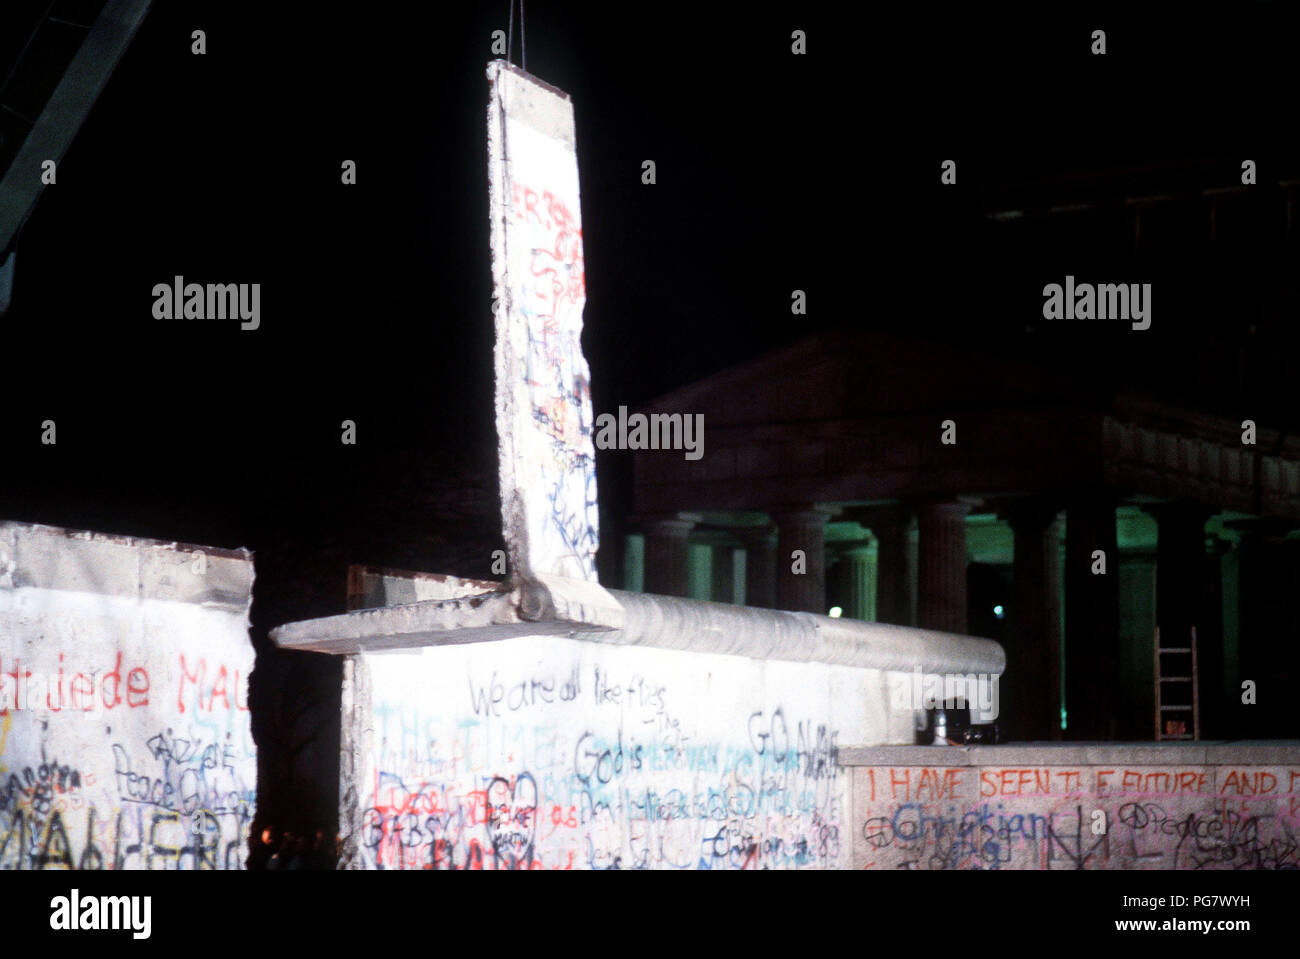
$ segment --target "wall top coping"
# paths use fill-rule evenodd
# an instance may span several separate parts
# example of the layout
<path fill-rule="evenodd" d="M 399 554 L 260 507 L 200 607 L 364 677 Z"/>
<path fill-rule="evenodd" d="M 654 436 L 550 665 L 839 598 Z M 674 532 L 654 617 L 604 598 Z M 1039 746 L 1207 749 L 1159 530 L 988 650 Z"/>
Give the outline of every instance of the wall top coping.
<path fill-rule="evenodd" d="M 250 605 L 254 575 L 253 554 L 248 549 L 228 549 L 122 536 L 10 521 L 0 521 L 0 590 L 30 588 L 77 592 L 124 598 L 166 600 L 246 612 Z"/>
<path fill-rule="evenodd" d="M 590 584 L 558 577 L 543 577 L 515 587 L 469 592 L 460 597 L 356 611 L 341 615 L 286 624 L 271 631 L 271 638 L 283 648 L 341 654 L 489 641 L 522 636 L 563 635 L 592 642 L 741 656 L 766 660 L 809 662 L 880 670 L 1001 674 L 1006 666 L 1004 650 L 991 640 L 891 625 L 614 590 L 592 590 Z"/>
<path fill-rule="evenodd" d="M 999 745 L 941 746 L 844 746 L 839 748 L 839 763 L 844 766 L 908 766 L 953 767 L 997 766 L 1213 765 L 1300 765 L 1300 740 L 1086 743 L 1031 742 Z"/>

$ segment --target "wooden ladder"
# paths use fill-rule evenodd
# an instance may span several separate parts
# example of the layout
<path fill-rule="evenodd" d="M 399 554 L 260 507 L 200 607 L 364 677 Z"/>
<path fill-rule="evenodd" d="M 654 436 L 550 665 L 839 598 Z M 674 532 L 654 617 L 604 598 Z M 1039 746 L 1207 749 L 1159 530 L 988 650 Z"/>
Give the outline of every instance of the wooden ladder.
<path fill-rule="evenodd" d="M 1199 692 L 1196 626 L 1192 626 L 1190 632 L 1190 647 L 1161 647 L 1160 642 L 1160 629 L 1156 626 L 1154 649 L 1154 705 L 1155 737 L 1156 741 L 1180 739 L 1199 740 Z M 1190 655 L 1190 675 L 1163 675 L 1162 657 L 1171 654 Z M 1164 686 L 1169 683 L 1178 684 L 1189 683 L 1191 687 L 1191 704 L 1164 704 Z M 1191 730 L 1188 732 L 1186 720 L 1166 719 L 1168 714 L 1191 713 Z"/>

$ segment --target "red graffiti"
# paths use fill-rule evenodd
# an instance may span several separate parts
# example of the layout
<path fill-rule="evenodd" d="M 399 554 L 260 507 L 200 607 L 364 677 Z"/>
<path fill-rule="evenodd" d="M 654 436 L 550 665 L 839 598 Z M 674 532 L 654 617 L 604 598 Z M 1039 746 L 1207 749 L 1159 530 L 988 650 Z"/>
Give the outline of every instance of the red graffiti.
<path fill-rule="evenodd" d="M 194 687 L 197 711 L 213 712 L 219 698 L 225 711 L 249 711 L 240 669 L 230 669 L 224 664 L 219 664 L 208 682 L 208 665 L 205 658 L 200 657 L 193 669 L 189 668 L 184 653 L 179 653 L 180 676 L 177 697 L 178 712 L 185 713 L 187 706 L 187 683 Z M 240 694 L 244 693 L 244 700 L 240 701 Z"/>
<path fill-rule="evenodd" d="M 100 704 L 105 710 L 124 705 L 132 709 L 149 705 L 150 679 L 146 667 L 136 666 L 123 672 L 122 663 L 123 653 L 118 650 L 112 669 L 73 672 L 64 666 L 65 653 L 57 653 L 58 667 L 56 673 L 39 673 L 23 668 L 21 659 L 15 658 L 10 669 L 5 671 L 0 660 L 0 716 L 7 715 L 10 709 L 22 707 L 58 712 L 66 709 L 72 711 L 92 711 Z"/>

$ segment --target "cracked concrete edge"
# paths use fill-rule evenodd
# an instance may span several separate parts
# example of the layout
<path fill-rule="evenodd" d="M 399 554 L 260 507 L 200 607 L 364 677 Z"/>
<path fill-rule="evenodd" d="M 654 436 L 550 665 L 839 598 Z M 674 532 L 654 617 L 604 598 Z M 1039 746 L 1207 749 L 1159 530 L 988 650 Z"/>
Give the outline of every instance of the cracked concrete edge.
<path fill-rule="evenodd" d="M 1268 765 L 1287 766 L 1300 765 L 1300 740 L 1265 741 L 1110 743 L 1066 743 L 1050 742 L 946 747 L 917 745 L 881 746 L 840 746 L 839 763 L 845 766 L 916 766 L 939 767 L 996 766 L 1042 767 L 1055 766 L 1137 766 Z"/>
<path fill-rule="evenodd" d="M 250 614 L 254 576 L 253 553 L 246 549 L 228 549 L 107 534 L 26 523 L 0 521 L 0 588 L 18 589 L 23 587 L 143 599 L 166 600 Z"/>
<path fill-rule="evenodd" d="M 351 653 L 363 649 L 397 648 L 488 641 L 531 635 L 566 635 L 592 642 L 739 656 L 755 659 L 817 663 L 881 670 L 1000 674 L 1006 664 L 1003 649 L 991 640 L 820 616 L 605 589 L 594 583 L 544 575 L 523 582 L 520 586 L 456 599 L 367 610 L 284 625 L 270 632 L 273 640 L 282 647 L 333 653 Z"/>

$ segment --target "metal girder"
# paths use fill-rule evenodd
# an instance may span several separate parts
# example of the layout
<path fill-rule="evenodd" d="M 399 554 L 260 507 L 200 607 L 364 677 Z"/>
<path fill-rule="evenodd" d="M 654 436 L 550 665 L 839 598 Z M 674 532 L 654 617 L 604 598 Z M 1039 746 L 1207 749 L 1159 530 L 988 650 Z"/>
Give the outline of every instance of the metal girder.
<path fill-rule="evenodd" d="M 47 160 L 60 160 L 135 34 L 153 0 L 108 0 L 38 117 L 0 183 L 0 260 L 11 248 L 18 231 L 33 209 L 43 188 L 41 164 Z"/>

